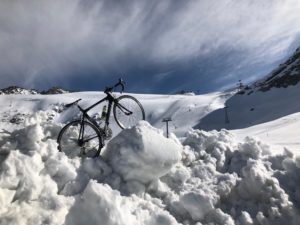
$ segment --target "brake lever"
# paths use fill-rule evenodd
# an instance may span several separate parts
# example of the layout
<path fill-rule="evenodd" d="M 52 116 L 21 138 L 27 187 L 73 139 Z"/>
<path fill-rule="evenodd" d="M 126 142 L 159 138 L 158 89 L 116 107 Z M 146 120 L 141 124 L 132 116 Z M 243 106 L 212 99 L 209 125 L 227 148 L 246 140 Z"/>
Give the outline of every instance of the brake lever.
<path fill-rule="evenodd" d="M 122 94 L 125 88 L 124 84 L 125 86 L 125 80 L 124 82 L 122 78 L 119 78 L 119 85 L 121 85 L 122 90 L 119 92 Z"/>
<path fill-rule="evenodd" d="M 121 88 L 120 94 L 122 94 L 124 90 L 124 84 L 122 83 L 120 84 L 122 89 Z"/>
<path fill-rule="evenodd" d="M 68 108 L 74 105 L 78 104 L 79 101 L 81 101 L 81 99 L 77 99 L 77 100 L 71 103 L 67 104 L 65 104 L 65 107 Z"/>

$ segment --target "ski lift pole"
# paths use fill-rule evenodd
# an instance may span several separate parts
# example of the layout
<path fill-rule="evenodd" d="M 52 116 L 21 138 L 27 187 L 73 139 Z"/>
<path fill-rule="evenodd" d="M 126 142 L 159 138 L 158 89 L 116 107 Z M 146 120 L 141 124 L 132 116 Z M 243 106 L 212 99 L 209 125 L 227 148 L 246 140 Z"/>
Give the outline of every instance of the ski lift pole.
<path fill-rule="evenodd" d="M 161 121 L 166 123 L 166 126 L 167 138 L 169 138 L 169 122 L 173 120 L 169 117 L 167 118 L 165 118 Z"/>
<path fill-rule="evenodd" d="M 227 111 L 228 107 L 226 104 L 224 108 L 225 110 L 225 122 L 226 124 L 230 123 L 228 113 L 228 109 Z"/>

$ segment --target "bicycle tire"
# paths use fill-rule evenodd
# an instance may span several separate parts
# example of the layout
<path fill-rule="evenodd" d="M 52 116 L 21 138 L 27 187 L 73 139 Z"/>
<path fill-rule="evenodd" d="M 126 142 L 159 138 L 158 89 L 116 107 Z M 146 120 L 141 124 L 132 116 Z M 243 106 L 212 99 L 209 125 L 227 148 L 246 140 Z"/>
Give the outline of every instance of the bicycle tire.
<path fill-rule="evenodd" d="M 82 141 L 81 145 L 78 140 L 80 127 L 81 127 L 82 120 L 75 120 L 65 125 L 59 133 L 57 141 L 58 145 L 58 150 L 65 153 L 69 157 L 83 156 L 86 157 L 95 157 L 99 156 L 101 150 L 104 145 L 101 133 L 97 127 L 93 124 L 87 121 L 83 121 L 85 133 L 84 134 L 84 138 L 86 138 L 86 141 Z"/>
<path fill-rule="evenodd" d="M 121 129 L 123 129 L 128 128 L 135 125 L 141 120 L 145 120 L 145 113 L 144 109 L 141 104 L 137 99 L 132 96 L 128 95 L 122 95 L 124 96 L 120 96 L 117 100 L 117 104 L 115 103 L 113 107 L 113 112 L 115 120 Z M 121 105 L 132 112 L 132 114 L 128 115 L 124 114 L 126 113 L 121 109 L 119 105 Z"/>

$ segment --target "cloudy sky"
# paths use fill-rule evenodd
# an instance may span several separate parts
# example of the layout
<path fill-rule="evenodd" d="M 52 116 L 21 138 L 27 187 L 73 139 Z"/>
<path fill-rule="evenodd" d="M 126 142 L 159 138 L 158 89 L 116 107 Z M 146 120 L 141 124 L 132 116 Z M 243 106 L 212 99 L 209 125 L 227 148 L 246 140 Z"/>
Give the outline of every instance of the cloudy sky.
<path fill-rule="evenodd" d="M 300 46 L 300 0 L 145 0 L 0 0 L 0 66 L 1 88 L 11 85 L 20 85 L 28 88 L 45 89 L 55 85 L 77 90 L 102 90 L 104 86 L 114 83 L 118 77 L 123 77 L 127 84 L 127 91 L 149 93 L 172 93 L 181 89 L 205 92 L 225 89 L 232 86 L 240 79 L 248 83 L 265 75 Z"/>

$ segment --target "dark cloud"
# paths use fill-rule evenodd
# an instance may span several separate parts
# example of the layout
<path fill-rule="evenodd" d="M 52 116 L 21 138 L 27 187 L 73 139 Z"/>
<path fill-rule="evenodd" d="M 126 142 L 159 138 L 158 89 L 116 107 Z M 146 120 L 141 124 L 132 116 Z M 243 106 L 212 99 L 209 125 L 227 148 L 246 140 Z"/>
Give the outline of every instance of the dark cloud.
<path fill-rule="evenodd" d="M 263 75 L 280 60 L 289 55 L 299 42 L 299 19 L 300 4 L 298 0 L 247 1 L 229 0 L 214 1 L 206 0 L 155 0 L 151 1 L 135 0 L 53 0 L 49 1 L 31 0 L 2 0 L 0 4 L 0 68 L 1 86 L 15 84 L 42 89 L 56 84 L 70 89 L 89 90 L 101 90 L 104 86 L 114 82 L 119 76 L 123 76 L 127 82 L 129 91 L 143 92 L 168 93 L 183 89 L 196 90 L 203 92 L 227 88 L 239 79 L 252 80 Z"/>

